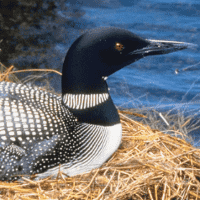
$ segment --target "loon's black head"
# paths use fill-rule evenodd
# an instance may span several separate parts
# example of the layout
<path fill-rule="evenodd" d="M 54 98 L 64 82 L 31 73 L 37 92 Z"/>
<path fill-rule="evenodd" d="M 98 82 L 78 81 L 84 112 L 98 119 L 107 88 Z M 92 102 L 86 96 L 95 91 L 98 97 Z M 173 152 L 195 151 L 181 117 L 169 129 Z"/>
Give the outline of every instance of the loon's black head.
<path fill-rule="evenodd" d="M 73 43 L 68 52 L 63 66 L 63 76 L 62 83 L 63 93 L 72 93 L 76 94 L 81 93 L 99 93 L 106 92 L 107 86 L 104 80 L 102 77 L 108 76 L 112 74 L 122 68 L 146 56 L 150 55 L 154 55 L 163 54 L 187 48 L 188 47 L 188 43 L 151 40 L 144 39 L 138 36 L 127 30 L 111 27 L 100 27 L 89 31 L 82 35 Z"/>

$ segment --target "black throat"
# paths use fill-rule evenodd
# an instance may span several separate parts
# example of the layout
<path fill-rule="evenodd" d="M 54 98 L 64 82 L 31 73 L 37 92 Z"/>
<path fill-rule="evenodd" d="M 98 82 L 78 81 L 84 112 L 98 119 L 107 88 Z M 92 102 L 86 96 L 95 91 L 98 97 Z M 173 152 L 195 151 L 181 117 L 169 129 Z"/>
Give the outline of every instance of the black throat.
<path fill-rule="evenodd" d="M 78 122 L 105 126 L 111 126 L 120 123 L 120 121 L 118 113 L 116 108 L 111 98 L 109 96 L 109 99 L 102 103 L 93 107 L 84 109 L 76 109 L 70 108 L 64 104 L 73 114 L 78 120 Z"/>

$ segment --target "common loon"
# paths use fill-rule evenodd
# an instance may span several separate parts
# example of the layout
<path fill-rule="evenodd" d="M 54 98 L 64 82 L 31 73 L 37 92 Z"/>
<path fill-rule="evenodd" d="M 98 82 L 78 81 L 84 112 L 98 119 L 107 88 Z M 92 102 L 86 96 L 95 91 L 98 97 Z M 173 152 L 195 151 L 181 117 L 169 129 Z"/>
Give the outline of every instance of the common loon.
<path fill-rule="evenodd" d="M 106 78 L 115 72 L 128 65 L 146 56 L 163 54 L 188 48 L 191 44 L 181 42 L 153 40 L 144 39 L 127 30 L 111 27 L 103 27 L 90 30 L 78 38 L 72 45 L 68 51 L 63 65 L 62 84 L 62 98 L 56 95 L 39 89 L 20 84 L 5 82 L 0 82 L 0 180 L 15 180 L 23 176 L 35 174 L 37 178 L 43 178 L 50 175 L 54 175 L 60 170 L 70 176 L 86 172 L 99 167 L 116 151 L 120 144 L 122 135 L 122 129 L 118 113 L 109 93 Z"/>

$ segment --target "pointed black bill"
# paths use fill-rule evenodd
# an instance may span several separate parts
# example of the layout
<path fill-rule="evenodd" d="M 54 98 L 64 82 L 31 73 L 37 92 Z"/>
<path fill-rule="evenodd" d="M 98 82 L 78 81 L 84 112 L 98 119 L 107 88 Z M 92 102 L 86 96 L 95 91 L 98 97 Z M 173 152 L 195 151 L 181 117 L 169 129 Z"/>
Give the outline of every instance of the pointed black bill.
<path fill-rule="evenodd" d="M 182 42 L 174 41 L 158 40 L 154 40 L 148 39 L 149 45 L 147 47 L 130 52 L 129 54 L 133 55 L 134 54 L 142 54 L 144 56 L 153 55 L 157 55 L 166 54 L 177 51 L 190 48 L 194 48 L 198 46 L 195 44 Z"/>

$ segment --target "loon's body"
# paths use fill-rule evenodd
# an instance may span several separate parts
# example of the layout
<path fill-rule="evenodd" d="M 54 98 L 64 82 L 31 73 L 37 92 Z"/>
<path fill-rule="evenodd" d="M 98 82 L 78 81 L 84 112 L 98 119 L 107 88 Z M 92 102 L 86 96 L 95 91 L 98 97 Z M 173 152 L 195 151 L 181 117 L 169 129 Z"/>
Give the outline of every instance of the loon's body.
<path fill-rule="evenodd" d="M 70 176 L 89 171 L 102 165 L 117 149 L 120 143 L 122 134 L 122 129 L 117 111 L 110 96 L 105 78 L 125 66 L 145 56 L 152 55 L 162 54 L 187 48 L 189 44 L 173 42 L 145 40 L 126 30 L 115 28 L 101 28 L 94 29 L 82 35 L 73 43 L 68 52 L 63 65 L 62 86 L 62 97 L 34 88 L 19 84 L 4 82 L 0 82 L 0 180 L 14 180 L 26 175 L 38 174 L 39 179 L 51 175 L 55 175 L 59 169 Z"/>

